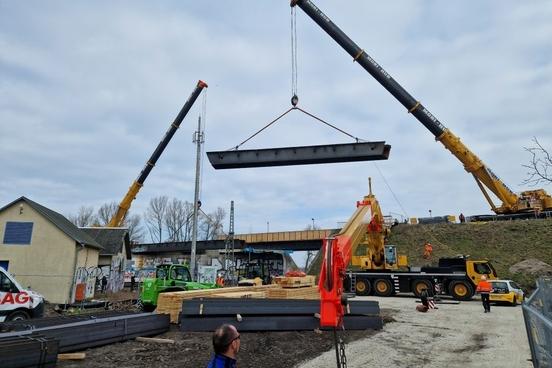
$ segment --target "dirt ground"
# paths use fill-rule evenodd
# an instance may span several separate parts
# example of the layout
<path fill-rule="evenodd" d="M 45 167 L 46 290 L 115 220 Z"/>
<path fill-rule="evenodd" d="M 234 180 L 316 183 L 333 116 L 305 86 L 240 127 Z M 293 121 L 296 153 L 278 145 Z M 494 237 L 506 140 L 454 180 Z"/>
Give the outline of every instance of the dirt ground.
<path fill-rule="evenodd" d="M 176 340 L 174 345 L 129 341 L 86 350 L 86 358 L 81 361 L 59 361 L 57 367 L 93 368 L 108 367 L 126 368 L 152 367 L 205 367 L 212 354 L 211 333 L 181 333 L 176 325 L 171 325 L 170 331 L 156 337 Z M 334 349 L 333 334 L 328 332 L 279 332 L 241 333 L 241 350 L 239 356 L 239 368 L 265 367 L 269 368 L 292 367 L 316 357 L 323 353 Z M 137 298 L 137 292 L 131 293 L 127 290 L 116 294 L 98 295 L 98 299 L 104 298 L 110 301 L 112 309 L 135 311 L 128 300 Z M 375 331 L 348 331 L 345 337 L 347 343 L 374 335 Z M 47 315 L 56 315 L 53 305 L 47 308 Z M 391 321 L 390 312 L 384 311 L 384 321 Z M 74 308 L 71 313 L 79 313 Z"/>
<path fill-rule="evenodd" d="M 382 367 L 391 367 L 404 368 L 408 367 L 441 368 L 479 367 L 528 368 L 532 367 L 531 358 L 521 307 L 491 305 L 491 313 L 484 313 L 480 301 L 476 299 L 458 304 L 440 304 L 438 310 L 431 310 L 427 313 L 415 312 L 415 299 L 408 297 L 380 298 L 376 297 L 358 297 L 380 301 L 380 308 L 391 308 L 397 311 L 394 315 L 395 322 L 386 324 L 382 331 L 369 338 L 352 342 L 346 349 L 349 368 Z M 335 356 L 331 351 L 299 366 L 299 368 L 314 368 L 335 367 Z"/>
<path fill-rule="evenodd" d="M 173 325 L 170 331 L 157 337 L 175 339 L 175 345 L 150 343 L 131 341 L 86 350 L 86 359 L 82 361 L 68 361 L 58 362 L 58 367 L 92 368 L 109 367 L 125 368 L 150 367 L 206 367 L 212 353 L 211 333 L 182 333 Z M 270 368 L 293 367 L 303 362 L 316 357 L 326 351 L 333 349 L 333 335 L 327 332 L 320 333 L 310 332 L 276 332 L 254 333 L 241 333 L 241 350 L 239 354 L 239 368 L 246 368 L 263 367 Z M 369 337 L 374 331 L 355 331 L 347 334 L 347 342 Z"/>
<path fill-rule="evenodd" d="M 382 331 L 346 331 L 348 368 L 381 367 L 444 367 L 450 368 L 471 367 L 497 367 L 528 368 L 532 367 L 521 307 L 492 306 L 492 313 L 484 314 L 479 300 L 454 304 L 438 304 L 439 309 L 424 313 L 415 312 L 416 300 L 407 296 L 391 298 L 361 297 L 379 301 L 384 317 L 385 325 Z M 170 331 L 157 337 L 175 339 L 174 345 L 129 341 L 86 350 L 86 359 L 81 361 L 64 361 L 58 363 L 58 367 L 116 367 L 120 368 L 153 367 L 205 367 L 212 353 L 211 333 L 182 333 L 173 324 Z M 335 367 L 335 353 L 332 333 L 302 332 L 285 332 L 241 333 L 241 351 L 239 355 L 239 368 L 264 367 L 268 368 L 285 367 L 308 368 Z"/>

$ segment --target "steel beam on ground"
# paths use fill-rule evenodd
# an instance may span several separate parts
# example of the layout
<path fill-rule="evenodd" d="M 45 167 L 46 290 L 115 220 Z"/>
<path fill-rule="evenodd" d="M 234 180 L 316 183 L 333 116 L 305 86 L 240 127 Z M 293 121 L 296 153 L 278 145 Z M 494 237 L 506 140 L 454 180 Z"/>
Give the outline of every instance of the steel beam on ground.
<path fill-rule="evenodd" d="M 60 324 L 37 328 L 32 330 L 19 331 L 4 333 L 0 334 L 0 343 L 5 338 L 10 338 L 16 336 L 32 336 L 33 333 L 39 333 L 47 337 L 59 340 L 59 351 L 62 353 L 75 351 L 116 342 L 125 341 L 140 336 L 153 336 L 168 331 L 170 324 L 170 316 L 163 314 L 142 313 L 138 314 L 132 314 L 103 318 L 99 318 Z"/>
<path fill-rule="evenodd" d="M 200 299 L 186 300 L 182 306 L 182 314 L 183 318 L 195 316 L 239 315 L 308 315 L 312 316 L 320 310 L 320 300 L 282 299 L 246 299 L 216 298 Z M 349 301 L 349 310 L 351 315 L 370 315 L 379 316 L 380 310 L 378 301 Z"/>
<path fill-rule="evenodd" d="M 55 367 L 57 362 L 57 356 L 59 349 L 59 343 L 57 340 L 40 335 L 32 335 L 34 336 L 17 337 L 13 337 L 0 340 L 0 366 L 4 368 L 42 367 Z"/>
<path fill-rule="evenodd" d="M 198 317 L 185 317 L 181 318 L 181 331 L 190 332 L 213 331 L 222 324 L 228 323 L 235 325 L 239 332 L 252 331 L 291 331 L 314 330 L 320 328 L 320 320 L 313 316 L 306 316 L 302 315 L 296 316 L 291 316 L 282 315 L 278 316 L 242 316 L 238 323 L 236 316 Z M 347 315 L 344 320 L 344 325 L 346 330 L 382 329 L 383 325 L 382 317 L 366 316 L 351 316 Z"/>
<path fill-rule="evenodd" d="M 287 147 L 250 150 L 242 150 L 220 151 L 207 152 L 208 158 L 212 166 L 216 169 L 223 169 L 276 166 L 315 164 L 378 160 L 384 160 L 388 159 L 391 147 L 390 145 L 386 145 L 384 141 L 370 142 L 342 144 Z"/>

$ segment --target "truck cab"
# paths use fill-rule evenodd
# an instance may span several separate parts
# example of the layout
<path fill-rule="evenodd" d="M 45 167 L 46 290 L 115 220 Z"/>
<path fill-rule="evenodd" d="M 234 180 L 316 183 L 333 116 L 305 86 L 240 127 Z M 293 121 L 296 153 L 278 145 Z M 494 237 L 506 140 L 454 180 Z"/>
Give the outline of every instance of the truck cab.
<path fill-rule="evenodd" d="M 44 299 L 42 295 L 31 290 L 24 289 L 15 279 L 15 278 L 2 268 L 0 266 L 0 322 L 14 321 L 42 317 L 44 309 Z"/>

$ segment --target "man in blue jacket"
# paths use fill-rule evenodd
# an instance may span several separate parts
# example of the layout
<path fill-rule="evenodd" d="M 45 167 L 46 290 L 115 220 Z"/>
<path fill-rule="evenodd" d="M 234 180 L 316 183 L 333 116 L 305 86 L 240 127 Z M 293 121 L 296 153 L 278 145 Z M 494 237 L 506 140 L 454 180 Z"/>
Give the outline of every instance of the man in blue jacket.
<path fill-rule="evenodd" d="M 224 324 L 217 328 L 214 333 L 212 338 L 214 351 L 215 354 L 208 364 L 207 368 L 237 368 L 237 354 L 240 348 L 240 335 L 235 327 L 230 324 Z"/>

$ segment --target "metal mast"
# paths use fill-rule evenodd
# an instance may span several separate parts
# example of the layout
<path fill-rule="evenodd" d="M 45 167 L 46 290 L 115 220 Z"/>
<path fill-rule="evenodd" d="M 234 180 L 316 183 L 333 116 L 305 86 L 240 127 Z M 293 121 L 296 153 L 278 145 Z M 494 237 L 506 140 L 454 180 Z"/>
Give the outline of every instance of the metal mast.
<path fill-rule="evenodd" d="M 198 119 L 198 128 L 193 137 L 193 142 L 196 143 L 196 168 L 195 183 L 194 204 L 193 221 L 191 254 L 190 265 L 190 271 L 193 282 L 197 280 L 195 267 L 196 265 L 196 250 L 198 227 L 199 196 L 200 170 L 201 150 L 201 146 L 204 141 L 204 134 L 201 129 L 201 115 Z"/>
<path fill-rule="evenodd" d="M 234 201 L 231 201 L 230 216 L 230 220 L 228 236 L 227 236 L 225 244 L 225 251 L 224 268 L 228 275 L 229 265 L 235 265 L 234 252 Z M 230 253 L 230 258 L 229 256 Z"/>

